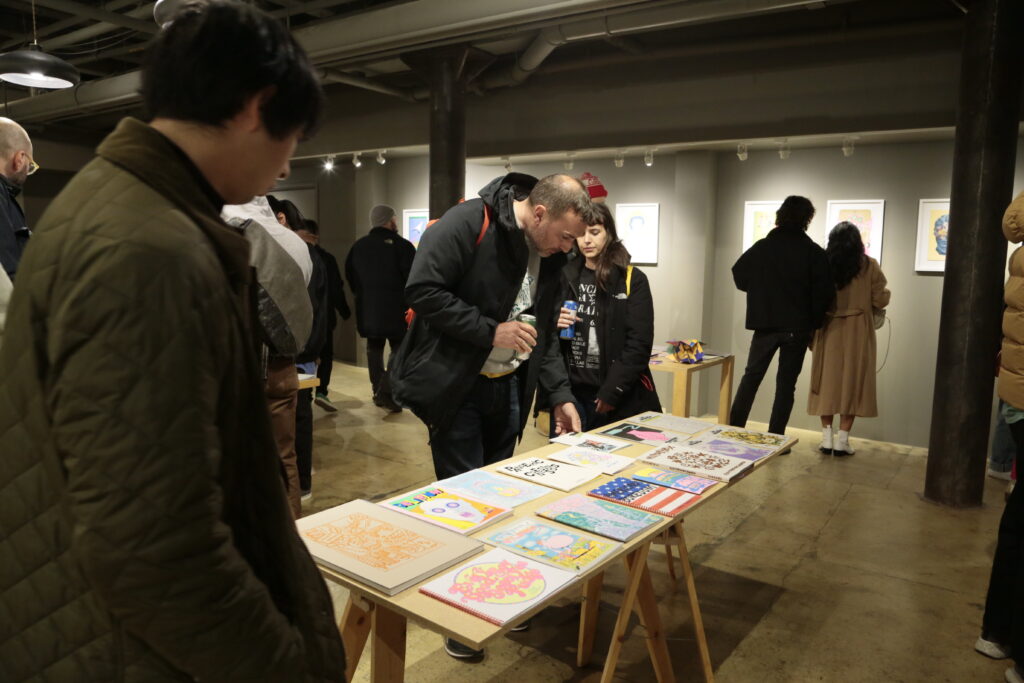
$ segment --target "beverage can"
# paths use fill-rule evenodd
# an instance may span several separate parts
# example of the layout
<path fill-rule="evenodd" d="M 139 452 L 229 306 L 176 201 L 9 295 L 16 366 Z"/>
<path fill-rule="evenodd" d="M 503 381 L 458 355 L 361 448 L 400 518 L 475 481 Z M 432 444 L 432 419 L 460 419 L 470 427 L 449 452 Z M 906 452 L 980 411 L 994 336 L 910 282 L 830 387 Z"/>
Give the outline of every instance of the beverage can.
<path fill-rule="evenodd" d="M 566 328 L 562 329 L 559 334 L 559 337 L 563 339 L 574 339 L 574 331 L 575 325 L 571 324 Z M 570 310 L 575 313 L 578 309 L 578 303 L 574 301 L 568 300 L 563 302 L 562 307 Z"/>
<path fill-rule="evenodd" d="M 522 313 L 516 316 L 516 321 L 527 324 L 536 329 L 537 325 L 537 320 L 535 316 L 530 314 Z M 515 352 L 514 357 L 521 361 L 527 360 L 530 356 L 530 352 L 523 353 Z"/>

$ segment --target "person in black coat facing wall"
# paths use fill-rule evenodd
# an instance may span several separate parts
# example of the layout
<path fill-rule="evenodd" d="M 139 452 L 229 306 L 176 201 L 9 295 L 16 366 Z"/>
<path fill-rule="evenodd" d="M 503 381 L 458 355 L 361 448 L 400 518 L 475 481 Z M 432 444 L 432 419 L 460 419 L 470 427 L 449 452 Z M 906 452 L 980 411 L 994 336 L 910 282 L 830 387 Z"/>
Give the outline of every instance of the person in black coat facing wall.
<path fill-rule="evenodd" d="M 747 294 L 746 328 L 754 331 L 746 367 L 731 408 L 730 425 L 744 427 L 760 384 L 776 351 L 780 353 L 774 402 L 769 423 L 769 432 L 784 434 L 793 407 L 796 384 L 811 337 L 823 324 L 826 311 L 835 297 L 835 289 L 826 252 L 805 233 L 816 211 L 809 199 L 799 196 L 788 196 L 776 213 L 776 227 L 744 253 L 732 267 L 736 287 Z"/>
<path fill-rule="evenodd" d="M 377 205 L 370 211 L 371 231 L 354 243 L 345 261 L 345 275 L 354 294 L 358 333 L 366 339 L 367 360 L 375 405 L 397 412 L 402 409 L 392 398 L 383 359 L 385 341 L 390 345 L 391 354 L 395 353 L 404 338 L 406 330 L 405 314 L 407 307 L 404 291 L 416 252 L 415 247 L 399 234 L 395 209 L 386 205 Z"/>
<path fill-rule="evenodd" d="M 562 307 L 556 329 L 561 330 L 573 325 L 573 337 L 550 344 L 545 363 L 564 363 L 584 431 L 649 410 L 662 411 L 648 366 L 654 335 L 653 301 L 647 277 L 642 271 L 629 265 L 630 256 L 617 234 L 614 218 L 606 204 L 594 204 L 601 222 L 587 227 L 584 236 L 577 239 L 578 255 L 562 268 L 562 301 L 574 300 L 579 305 L 576 314 Z M 547 404 L 542 396 L 538 404 Z"/>

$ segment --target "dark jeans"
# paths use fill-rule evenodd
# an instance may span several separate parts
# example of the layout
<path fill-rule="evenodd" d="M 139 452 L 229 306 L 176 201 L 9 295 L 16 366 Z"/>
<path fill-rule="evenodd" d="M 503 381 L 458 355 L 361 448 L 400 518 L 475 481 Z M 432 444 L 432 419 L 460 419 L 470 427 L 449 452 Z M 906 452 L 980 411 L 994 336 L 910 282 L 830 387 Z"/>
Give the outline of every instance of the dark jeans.
<path fill-rule="evenodd" d="M 391 394 L 383 360 L 383 356 L 385 341 L 390 345 L 389 366 L 391 358 L 396 352 L 404 337 L 404 333 L 394 337 L 367 338 L 366 347 L 368 366 L 373 393 L 375 397 L 382 391 L 386 395 Z"/>
<path fill-rule="evenodd" d="M 332 373 L 333 365 L 333 342 L 334 326 L 328 329 L 325 342 L 320 354 L 320 362 L 317 371 L 317 376 L 320 381 L 319 385 L 316 389 L 316 393 L 322 395 L 327 395 Z"/>
<path fill-rule="evenodd" d="M 1019 484 L 1014 489 L 1007 502 L 1001 519 L 983 620 L 983 635 L 988 639 L 1010 648 L 1017 663 L 1024 663 L 1024 494 Z M 1016 445 L 1016 455 L 1019 465 L 1024 448 L 1024 421 L 1008 425 Z"/>
<path fill-rule="evenodd" d="M 812 332 L 763 332 L 755 331 L 751 342 L 748 361 L 731 409 L 730 422 L 732 426 L 745 427 L 757 391 L 775 353 L 779 350 L 779 362 L 776 380 L 776 391 L 769 424 L 769 432 L 784 434 L 793 407 L 796 381 L 802 369 L 804 358 Z"/>
<path fill-rule="evenodd" d="M 312 458 L 313 442 L 312 436 L 313 428 L 313 413 L 312 409 L 313 389 L 304 389 L 298 392 L 298 399 L 295 414 L 296 423 L 295 440 L 295 448 L 297 460 L 299 487 L 302 492 L 311 491 Z"/>
<path fill-rule="evenodd" d="M 436 477 L 442 480 L 507 458 L 512 455 L 520 429 L 520 413 L 518 384 L 515 372 L 500 378 L 490 379 L 480 375 L 474 380 L 474 384 L 456 415 L 451 427 L 445 432 L 433 435 L 430 443 Z"/>
<path fill-rule="evenodd" d="M 601 427 L 612 421 L 609 414 L 597 414 L 595 404 L 598 388 L 594 387 L 572 386 L 574 398 L 573 402 L 580 417 L 581 423 L 581 431 L 587 431 Z M 550 424 L 550 436 L 555 436 L 556 425 L 552 408 Z"/>

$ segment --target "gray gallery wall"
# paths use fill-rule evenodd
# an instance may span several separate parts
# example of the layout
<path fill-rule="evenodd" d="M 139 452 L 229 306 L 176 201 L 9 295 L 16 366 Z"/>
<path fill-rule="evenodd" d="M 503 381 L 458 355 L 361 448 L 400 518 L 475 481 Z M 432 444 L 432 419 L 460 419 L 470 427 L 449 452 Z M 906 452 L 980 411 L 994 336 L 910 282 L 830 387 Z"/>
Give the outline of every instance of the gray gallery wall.
<path fill-rule="evenodd" d="M 741 252 L 744 201 L 771 200 L 794 194 L 808 196 L 819 210 L 810 232 L 824 234 L 825 207 L 829 199 L 886 199 L 881 266 L 892 292 L 888 326 L 878 333 L 879 365 L 888 349 L 888 359 L 878 378 L 879 417 L 858 421 L 853 432 L 857 436 L 925 447 L 928 441 L 934 381 L 941 292 L 943 277 L 938 273 L 919 274 L 914 271 L 918 199 L 949 197 L 953 142 L 924 143 L 860 146 L 852 157 L 844 158 L 836 148 L 797 150 L 784 162 L 773 152 L 751 153 L 747 162 L 740 162 L 735 155 L 724 154 L 719 158 L 717 182 L 717 214 L 711 297 L 712 323 L 705 336 L 715 344 L 730 347 L 737 356 L 737 383 L 746 358 L 751 333 L 744 329 L 745 298 L 734 288 L 729 269 Z M 791 426 L 819 429 L 819 418 L 806 415 L 809 359 L 798 384 Z M 774 362 L 751 413 L 751 419 L 766 422 L 770 413 L 775 367 Z M 1018 145 L 1015 193 L 1024 186 L 1024 144 Z"/>
<path fill-rule="evenodd" d="M 952 162 L 952 141 L 858 146 L 854 155 L 846 159 L 837 148 L 795 149 L 785 162 L 775 152 L 751 152 L 748 161 L 740 162 L 734 154 L 703 151 L 656 155 L 654 167 L 645 167 L 637 157 L 628 158 L 623 168 L 616 168 L 611 159 L 577 161 L 572 173 L 592 172 L 600 176 L 610 192 L 609 202 L 657 202 L 660 206 L 659 256 L 657 265 L 643 265 L 655 297 L 655 341 L 698 336 L 715 349 L 737 354 L 736 385 L 746 360 L 750 333 L 744 329 L 745 300 L 733 286 L 730 269 L 741 250 L 744 201 L 780 198 L 792 193 L 807 195 L 820 210 L 810 230 L 817 239 L 825 240 L 825 207 L 829 199 L 882 199 L 886 200 L 882 263 L 893 293 L 889 324 L 879 334 L 879 365 L 888 350 L 888 358 L 878 380 L 880 417 L 861 420 L 854 429 L 857 436 L 921 446 L 927 446 L 942 282 L 942 274 L 919 274 L 914 271 L 918 199 L 948 197 Z M 399 212 L 427 206 L 427 161 L 425 157 L 391 159 L 385 167 L 362 168 L 347 182 L 360 211 L 345 235 L 329 241 L 345 247 L 369 228 L 363 217 L 373 203 L 386 202 Z M 466 196 L 475 196 L 477 189 L 505 171 L 499 164 L 467 163 Z M 698 384 L 695 412 L 716 411 L 718 370 L 711 370 Z M 816 429 L 818 418 L 806 415 L 807 375 L 801 376 L 791 425 Z M 765 422 L 771 409 L 774 365 L 752 410 L 751 419 Z M 514 170 L 539 176 L 564 171 L 561 162 L 515 163 Z M 671 405 L 671 389 L 666 376 L 656 373 L 659 393 L 666 408 Z M 1024 149 L 1018 150 L 1017 193 L 1024 184 Z M 321 188 L 347 184 L 340 178 L 320 182 Z M 342 228 L 346 219 L 326 223 Z"/>

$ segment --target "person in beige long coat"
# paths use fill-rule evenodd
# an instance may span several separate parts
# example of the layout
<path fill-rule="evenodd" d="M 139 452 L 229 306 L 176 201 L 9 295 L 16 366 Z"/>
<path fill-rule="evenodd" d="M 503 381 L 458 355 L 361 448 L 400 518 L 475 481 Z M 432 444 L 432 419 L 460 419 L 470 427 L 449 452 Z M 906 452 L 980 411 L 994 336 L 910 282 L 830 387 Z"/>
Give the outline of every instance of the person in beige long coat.
<path fill-rule="evenodd" d="M 821 416 L 822 432 L 820 451 L 839 456 L 851 455 L 855 452 L 849 444 L 849 433 L 856 417 L 877 417 L 875 370 L 876 358 L 876 341 L 872 309 L 885 309 L 890 299 L 890 292 L 886 287 L 887 281 L 877 261 L 866 255 L 859 229 L 853 223 L 841 222 L 832 229 L 826 251 L 837 288 L 836 300 L 827 316 L 825 325 L 815 333 L 812 343 L 812 369 L 808 414 Z M 839 433 L 833 437 L 833 423 L 836 414 L 840 415 Z"/>

